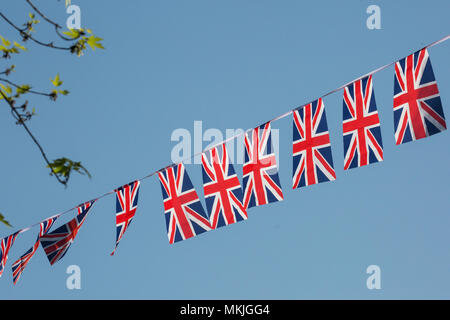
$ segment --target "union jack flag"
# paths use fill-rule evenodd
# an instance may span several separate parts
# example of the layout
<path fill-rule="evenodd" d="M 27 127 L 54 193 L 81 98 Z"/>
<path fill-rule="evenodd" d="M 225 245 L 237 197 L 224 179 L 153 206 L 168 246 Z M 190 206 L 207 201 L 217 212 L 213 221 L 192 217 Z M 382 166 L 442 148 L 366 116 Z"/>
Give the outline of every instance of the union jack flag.
<path fill-rule="evenodd" d="M 263 205 L 269 203 L 283 200 L 283 196 L 278 174 L 275 154 L 273 150 L 271 135 L 271 130 L 270 121 L 254 129 L 246 134 L 244 139 L 245 151 L 243 170 L 244 206 L 247 209 L 251 207 Z"/>
<path fill-rule="evenodd" d="M 336 179 L 336 175 L 334 169 L 329 135 L 326 118 L 325 108 L 321 98 L 293 112 L 293 189 L 328 181 L 332 181 Z"/>
<path fill-rule="evenodd" d="M 210 223 L 197 194 L 183 164 L 181 163 L 177 165 L 167 168 L 162 172 L 157 172 L 161 186 L 167 231 L 170 244 L 193 237 L 204 232 L 211 230 Z"/>
<path fill-rule="evenodd" d="M 121 239 L 126 230 L 130 224 L 134 216 L 137 209 L 139 189 L 140 187 L 140 181 L 135 181 L 135 182 L 125 185 L 121 187 L 116 190 L 116 243 L 115 248 L 111 254 L 113 256 Z"/>
<path fill-rule="evenodd" d="M 393 101 L 395 137 L 397 145 L 427 137 L 440 132 L 446 130 L 446 124 L 440 97 L 427 49 L 422 49 L 409 56 L 398 61 L 395 65 L 394 88 L 394 103 Z"/>
<path fill-rule="evenodd" d="M 94 200 L 87 202 L 77 207 L 78 215 L 83 215 L 85 216 L 90 209 L 93 204 L 94 204 L 95 200 Z"/>
<path fill-rule="evenodd" d="M 52 265 L 61 259 L 67 252 L 84 222 L 86 217 L 92 206 L 95 200 L 93 200 L 82 205 L 78 207 L 78 215 L 67 223 L 61 226 L 55 230 L 42 236 L 40 239 L 40 242 L 44 250 L 51 265 Z"/>
<path fill-rule="evenodd" d="M 9 252 L 16 238 L 20 232 L 21 231 L 18 231 L 0 240 L 0 277 L 1 277 L 5 267 L 8 257 Z"/>
<path fill-rule="evenodd" d="M 12 268 L 13 276 L 13 280 L 14 286 L 21 276 L 25 268 L 37 250 L 39 246 L 40 238 L 48 232 L 54 223 L 58 216 L 56 217 L 50 218 L 40 223 L 40 231 L 36 241 L 34 245 L 24 254 L 16 261 L 14 262 Z"/>
<path fill-rule="evenodd" d="M 209 216 L 211 227 L 213 229 L 248 219 L 246 208 L 242 205 L 243 195 L 241 185 L 232 165 L 229 161 L 225 144 L 222 144 L 202 154 L 202 168 L 205 200 Z"/>
<path fill-rule="evenodd" d="M 343 109 L 343 131 L 344 153 L 344 170 L 364 166 L 376 162 L 383 161 L 383 149 L 379 119 L 373 90 L 372 75 L 356 81 L 344 88 Z"/>

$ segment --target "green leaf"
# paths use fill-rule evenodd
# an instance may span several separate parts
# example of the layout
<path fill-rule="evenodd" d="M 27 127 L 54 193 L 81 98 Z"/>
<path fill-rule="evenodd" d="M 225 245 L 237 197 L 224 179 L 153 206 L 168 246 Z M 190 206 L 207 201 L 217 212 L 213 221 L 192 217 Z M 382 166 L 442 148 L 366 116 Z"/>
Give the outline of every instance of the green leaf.
<path fill-rule="evenodd" d="M 0 222 L 1 222 L 7 226 L 9 227 L 13 227 L 12 226 L 6 219 L 5 221 L 5 217 L 0 213 Z"/>
<path fill-rule="evenodd" d="M 73 39 L 79 38 L 80 34 L 78 30 L 74 29 L 69 29 L 69 31 L 66 31 L 62 33 L 68 36 Z"/>
<path fill-rule="evenodd" d="M 87 42 L 90 47 L 94 50 L 97 48 L 104 49 L 103 45 L 98 41 L 102 41 L 104 39 L 95 36 L 93 35 L 92 35 L 88 38 Z"/>
<path fill-rule="evenodd" d="M 66 96 L 67 95 L 69 94 L 69 91 L 67 90 L 58 90 L 59 93 Z"/>
<path fill-rule="evenodd" d="M 6 47 L 7 47 L 11 46 L 11 42 L 10 41 L 5 39 L 5 38 L 0 35 L 0 40 L 1 38 L 2 44 Z"/>
<path fill-rule="evenodd" d="M 7 93 L 12 94 L 12 88 L 9 86 L 4 86 L 4 85 L 0 83 L 0 87 Z"/>
<path fill-rule="evenodd" d="M 28 92 L 31 88 L 31 86 L 27 85 L 23 85 L 21 86 L 16 88 L 17 95 L 18 94 L 24 94 Z"/>
<path fill-rule="evenodd" d="M 12 47 L 7 50 L 11 53 L 19 53 L 19 51 L 16 47 Z"/>
<path fill-rule="evenodd" d="M 52 83 L 55 87 L 59 87 L 63 83 L 60 79 L 59 74 L 57 74 L 54 79 L 50 79 Z"/>
<path fill-rule="evenodd" d="M 34 19 L 35 17 L 36 16 L 32 13 L 29 13 L 29 15 L 30 19 Z"/>
<path fill-rule="evenodd" d="M 73 165 L 73 170 L 74 170 L 79 173 L 83 175 L 86 174 L 90 179 L 91 177 L 91 176 L 87 169 L 82 166 L 81 163 L 82 162 L 75 162 Z"/>
<path fill-rule="evenodd" d="M 53 174 L 57 175 L 63 182 L 65 185 L 68 181 L 73 170 L 74 171 L 83 175 L 87 175 L 90 179 L 91 176 L 87 169 L 79 162 L 75 162 L 67 158 L 63 157 L 55 160 L 46 167 L 51 168 Z"/>
<path fill-rule="evenodd" d="M 57 173 L 62 171 L 63 170 L 63 166 L 53 166 L 52 168 L 54 173 Z"/>

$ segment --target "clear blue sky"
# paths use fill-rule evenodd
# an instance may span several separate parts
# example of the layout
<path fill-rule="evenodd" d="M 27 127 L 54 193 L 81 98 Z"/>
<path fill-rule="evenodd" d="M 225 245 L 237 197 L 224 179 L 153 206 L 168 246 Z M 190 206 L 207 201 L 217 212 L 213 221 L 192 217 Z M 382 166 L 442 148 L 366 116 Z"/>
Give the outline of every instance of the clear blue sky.
<path fill-rule="evenodd" d="M 81 7 L 82 23 L 104 39 L 105 51 L 88 52 L 81 58 L 28 43 L 29 51 L 10 61 L 18 67 L 11 80 L 31 83 L 37 91 L 52 88 L 49 79 L 59 73 L 70 94 L 54 103 L 43 97 L 29 97 L 38 114 L 29 125 L 52 159 L 63 156 L 82 161 L 93 175 L 92 180 L 74 174 L 66 190 L 50 177 L 38 150 L 21 127 L 15 125 L 5 104 L 0 110 L 1 161 L 0 208 L 14 226 L 14 230 L 0 225 L 0 236 L 7 236 L 14 231 L 109 191 L 170 163 L 170 154 L 175 143 L 170 141 L 171 132 L 179 127 L 192 131 L 195 119 L 203 121 L 203 129 L 250 128 L 318 96 L 377 67 L 403 57 L 450 32 L 448 1 L 207 1 L 103 1 L 71 0 Z M 19 236 L 9 256 L 9 262 L 0 281 L 0 299 L 369 299 L 450 298 L 450 214 L 449 181 L 450 137 L 448 131 L 429 138 L 399 146 L 394 146 L 392 100 L 393 67 L 374 75 L 374 88 L 380 117 L 385 157 L 384 162 L 344 172 L 342 136 L 342 92 L 324 98 L 337 180 L 297 190 L 291 190 L 292 160 L 292 121 L 290 117 L 273 123 L 273 128 L 280 129 L 280 177 L 286 201 L 251 209 L 248 220 L 170 246 L 167 238 L 160 187 L 156 177 L 142 181 L 138 210 L 114 257 L 109 256 L 115 241 L 115 198 L 111 196 L 98 200 L 66 256 L 54 266 L 50 266 L 41 247 L 33 258 L 16 287 L 12 285 L 11 264 L 31 246 L 39 230 L 34 229 Z M 450 119 L 450 45 L 450 41 L 429 50 L 445 113 Z M 30 10 L 25 1 L 3 0 L 1 11 L 17 22 L 25 21 Z M 48 15 L 64 24 L 67 16 L 63 2 L 34 0 Z M 81 290 L 66 290 L 66 268 L 73 263 L 81 267 Z M 366 9 L 372 3 L 381 7 L 381 30 L 368 30 Z M 381 268 L 381 290 L 368 290 L 366 268 L 373 263 Z M 201 165 L 188 165 L 187 170 L 202 199 Z M 19 37 L 1 20 L 0 33 L 12 40 Z M 53 30 L 40 23 L 36 37 L 47 39 Z M 57 221 L 57 227 L 72 218 L 70 214 Z"/>

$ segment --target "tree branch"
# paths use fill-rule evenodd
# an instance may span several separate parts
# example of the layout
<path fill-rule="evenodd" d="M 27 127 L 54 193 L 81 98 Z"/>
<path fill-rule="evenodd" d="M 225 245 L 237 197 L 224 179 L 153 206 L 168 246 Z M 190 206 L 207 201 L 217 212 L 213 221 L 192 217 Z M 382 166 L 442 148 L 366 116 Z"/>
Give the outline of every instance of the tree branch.
<path fill-rule="evenodd" d="M 22 29 L 18 27 L 12 22 L 1 12 L 0 11 L 0 16 L 9 24 L 20 33 L 21 36 L 25 39 L 30 39 L 36 43 L 43 46 L 49 47 L 54 49 L 65 50 L 71 50 L 71 47 L 64 47 L 56 46 L 52 43 L 54 42 L 46 43 L 36 39 L 32 36 L 24 31 L 27 29 L 25 28 Z"/>
<path fill-rule="evenodd" d="M 27 126 L 24 122 L 18 121 L 22 125 L 33 141 L 36 144 L 40 151 L 42 156 L 49 167 L 53 176 L 57 179 L 60 184 L 66 185 L 66 182 L 60 179 L 54 171 L 48 158 L 41 145 L 40 144 L 31 132 Z M 4 94 L 2 90 L 0 90 L 0 93 L 2 97 L 3 97 L 10 107 L 12 112 L 20 119 L 22 118 L 15 108 L 13 104 L 8 97 Z"/>
<path fill-rule="evenodd" d="M 33 9 L 36 13 L 37 13 L 45 20 L 49 23 L 53 25 L 57 28 L 61 28 L 61 26 L 55 22 L 46 17 L 30 0 L 26 0 L 26 1 Z"/>
<path fill-rule="evenodd" d="M 4 75 L 3 74 L 7 76 L 14 70 L 15 66 L 13 65 L 12 65 L 4 71 L 0 72 L 0 75 Z"/>
<path fill-rule="evenodd" d="M 39 95 L 47 96 L 48 97 L 52 97 L 52 95 L 50 94 L 45 93 L 32 90 L 28 90 L 27 92 Z M 14 83 L 6 79 L 2 78 L 0 78 L 0 81 L 2 81 L 11 85 L 17 88 L 20 88 L 21 86 Z"/>
<path fill-rule="evenodd" d="M 58 30 L 63 28 L 57 23 L 45 16 L 30 0 L 26 0 L 27 3 L 32 7 L 34 11 L 42 17 L 47 22 L 55 27 L 55 31 L 60 38 L 66 41 L 72 41 L 78 39 L 76 38 L 73 39 L 64 37 Z"/>

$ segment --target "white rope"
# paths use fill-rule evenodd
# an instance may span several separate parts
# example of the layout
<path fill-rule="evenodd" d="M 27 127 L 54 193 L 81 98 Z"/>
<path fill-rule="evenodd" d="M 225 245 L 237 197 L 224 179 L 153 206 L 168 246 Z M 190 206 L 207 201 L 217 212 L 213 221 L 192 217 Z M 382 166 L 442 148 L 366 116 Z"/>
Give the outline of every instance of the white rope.
<path fill-rule="evenodd" d="M 284 118 L 292 114 L 294 110 L 302 109 L 305 106 L 319 99 L 319 98 L 323 98 L 336 92 L 341 90 L 347 86 L 361 79 L 374 74 L 387 68 L 395 64 L 398 60 L 387 64 L 386 64 L 371 71 L 366 74 L 344 84 L 326 93 L 320 97 L 307 103 L 303 104 L 280 115 L 264 123 L 273 122 Z M 136 179 L 136 181 L 141 181 L 146 179 L 168 168 L 192 159 L 218 146 L 228 142 L 237 138 L 248 132 L 253 129 L 249 129 L 227 139 L 189 157 L 188 157 L 177 163 L 172 164 L 153 172 L 139 179 Z M 19 234 L 27 231 L 45 221 L 52 218 L 59 217 L 70 212 L 79 207 L 77 206 L 62 212 L 54 215 L 45 219 L 38 223 L 34 224 L 22 229 L 18 232 Z M 448 35 L 424 47 L 419 50 L 432 47 L 446 41 L 450 39 L 450 35 Z M 114 191 L 111 191 L 89 201 L 96 201 L 110 194 L 114 193 Z"/>

